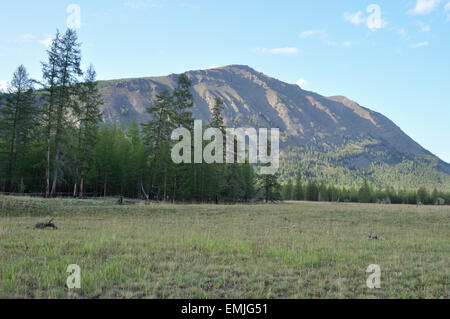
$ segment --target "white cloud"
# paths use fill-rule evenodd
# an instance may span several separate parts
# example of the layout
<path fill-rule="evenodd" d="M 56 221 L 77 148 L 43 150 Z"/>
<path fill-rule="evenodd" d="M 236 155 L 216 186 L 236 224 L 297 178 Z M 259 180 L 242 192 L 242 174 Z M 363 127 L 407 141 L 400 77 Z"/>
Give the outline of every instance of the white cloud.
<path fill-rule="evenodd" d="M 428 14 L 435 10 L 435 9 L 440 2 L 442 0 L 416 0 L 416 3 L 414 8 L 412 11 L 413 14 Z"/>
<path fill-rule="evenodd" d="M 52 41 L 53 40 L 51 35 L 44 36 L 46 37 L 42 39 L 37 38 L 35 35 L 31 34 L 23 34 L 19 36 L 14 40 L 15 43 L 22 44 L 31 42 L 35 43 L 39 43 L 47 47 L 48 47 L 51 45 Z"/>
<path fill-rule="evenodd" d="M 429 45 L 430 44 L 426 41 L 422 42 L 420 42 L 412 45 L 412 48 L 416 49 L 424 47 Z"/>
<path fill-rule="evenodd" d="M 300 50 L 295 47 L 272 48 L 271 49 L 262 47 L 261 47 L 259 47 L 252 50 L 254 52 L 266 54 L 271 54 L 290 55 L 295 55 L 301 52 Z"/>
<path fill-rule="evenodd" d="M 307 82 L 304 78 L 299 78 L 297 82 L 296 83 L 300 88 L 301 86 L 301 88 L 305 86 Z"/>
<path fill-rule="evenodd" d="M 323 44 L 331 46 L 336 45 L 336 43 L 328 39 L 327 31 L 325 30 L 306 30 L 302 32 L 301 32 L 299 36 L 302 39 L 312 38 L 313 39 L 318 39 L 323 42 Z"/>
<path fill-rule="evenodd" d="M 40 40 L 39 39 L 39 43 L 40 43 L 48 48 L 50 47 L 53 42 L 53 37 L 51 35 L 47 35 L 44 39 Z"/>
<path fill-rule="evenodd" d="M 321 37 L 326 36 L 326 30 L 306 30 L 300 33 L 300 38 L 305 39 L 305 38 L 314 37 Z"/>
<path fill-rule="evenodd" d="M 398 29 L 397 30 L 397 34 L 401 36 L 401 37 L 405 37 L 406 36 L 406 32 L 404 28 L 400 28 Z"/>
<path fill-rule="evenodd" d="M 349 22 L 355 25 L 358 25 L 364 22 L 365 20 L 360 16 L 362 16 L 362 12 L 360 11 L 357 12 L 353 14 L 349 13 L 344 13 L 344 19 Z"/>
<path fill-rule="evenodd" d="M 446 12 L 450 11 L 450 2 L 449 2 L 445 5 L 444 9 L 444 12 Z M 447 16 L 447 21 L 450 21 L 450 12 Z"/>
<path fill-rule="evenodd" d="M 425 24 L 422 22 L 418 22 L 417 24 L 419 28 L 419 31 L 422 32 L 429 32 L 431 31 L 431 27 L 430 26 Z"/>
<path fill-rule="evenodd" d="M 346 41 L 341 44 L 345 47 L 351 47 L 352 43 L 350 41 Z"/>
<path fill-rule="evenodd" d="M 179 6 L 183 8 L 195 9 L 199 9 L 200 7 L 200 6 L 188 3 L 180 3 Z"/>
<path fill-rule="evenodd" d="M 20 43 L 20 44 L 32 41 L 33 41 L 37 38 L 34 35 L 30 34 L 22 34 L 13 41 L 16 43 Z"/>
<path fill-rule="evenodd" d="M 297 48 L 293 47 L 285 47 L 283 48 L 277 48 L 271 49 L 270 48 L 269 53 L 274 54 L 283 54 L 287 55 L 298 54 L 299 52 L 299 50 Z"/>
<path fill-rule="evenodd" d="M 3 80 L 0 80 L 0 92 L 7 92 L 8 86 L 8 82 Z"/>
<path fill-rule="evenodd" d="M 138 0 L 134 1 L 126 1 L 123 3 L 124 7 L 131 9 L 139 9 L 154 8 L 158 8 L 162 6 L 158 4 L 157 4 L 152 1 Z"/>

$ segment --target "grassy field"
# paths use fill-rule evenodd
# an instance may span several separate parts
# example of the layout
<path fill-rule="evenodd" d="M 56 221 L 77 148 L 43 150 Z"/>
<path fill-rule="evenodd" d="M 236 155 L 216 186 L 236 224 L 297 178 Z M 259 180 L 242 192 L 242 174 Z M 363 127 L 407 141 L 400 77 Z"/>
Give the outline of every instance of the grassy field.
<path fill-rule="evenodd" d="M 273 205 L 240 205 L 226 206 L 204 205 L 140 205 L 114 206 L 115 199 L 89 200 L 56 199 L 50 200 L 10 197 L 0 197 L 0 298 L 449 298 L 450 207 L 439 207 L 291 202 Z M 70 290 L 66 287 L 67 267 L 70 263 L 81 266 L 81 289 Z M 366 286 L 367 268 L 371 263 L 381 266 L 381 289 L 370 289 Z M 33 230 L 35 223 L 48 221 L 52 216 L 59 230 Z M 386 240 L 368 240 L 368 232 L 383 236 Z"/>

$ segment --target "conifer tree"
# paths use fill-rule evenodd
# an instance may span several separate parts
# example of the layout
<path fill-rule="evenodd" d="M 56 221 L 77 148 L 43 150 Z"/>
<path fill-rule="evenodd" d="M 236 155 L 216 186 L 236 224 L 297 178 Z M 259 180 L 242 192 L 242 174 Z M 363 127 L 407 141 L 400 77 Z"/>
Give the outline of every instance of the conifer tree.
<path fill-rule="evenodd" d="M 319 193 L 318 188 L 316 183 L 311 180 L 309 180 L 306 187 L 306 200 L 311 201 L 318 201 Z"/>
<path fill-rule="evenodd" d="M 131 144 L 131 148 L 130 150 L 131 154 L 128 167 L 130 179 L 129 188 L 130 188 L 129 192 L 131 192 L 132 196 L 138 196 L 142 195 L 141 185 L 144 178 L 145 170 L 145 147 L 141 138 L 140 133 L 139 127 L 136 121 L 137 120 L 133 120 L 130 125 L 127 131 L 127 136 Z"/>
<path fill-rule="evenodd" d="M 98 125 L 101 119 L 101 112 L 99 108 L 103 103 L 101 95 L 99 92 L 96 77 L 96 72 L 91 64 L 86 72 L 84 82 L 80 85 L 79 96 L 79 101 L 80 103 L 77 114 L 79 123 L 78 136 L 78 145 L 79 161 L 81 165 L 80 176 L 80 191 L 79 196 L 83 198 L 85 176 L 88 168 L 90 149 L 95 145 L 97 137 Z M 74 195 L 76 195 L 77 184 L 78 180 L 78 171 L 74 190 Z"/>
<path fill-rule="evenodd" d="M 38 110 L 33 90 L 33 80 L 30 79 L 25 67 L 22 64 L 14 73 L 6 100 L 6 104 L 0 111 L 0 141 L 3 145 L 4 153 L 5 190 L 9 192 L 13 191 L 13 188 L 17 189 L 18 180 L 14 181 L 15 176 L 23 174 L 25 157 L 29 149 L 32 137 L 32 133 L 36 126 L 36 117 Z M 14 182 L 17 184 L 13 187 Z M 23 175 L 21 178 L 23 183 Z"/>
<path fill-rule="evenodd" d="M 243 201 L 247 202 L 254 198 L 255 194 L 255 183 L 256 183 L 254 170 L 251 164 L 247 160 L 245 164 L 242 165 L 243 191 L 243 195 L 242 197 Z"/>
<path fill-rule="evenodd" d="M 174 109 L 174 103 L 172 94 L 166 89 L 157 95 L 154 104 L 147 109 L 147 112 L 153 117 L 150 121 L 144 124 L 142 124 L 144 137 L 144 142 L 149 152 L 150 166 L 150 172 L 149 199 L 153 199 L 155 196 L 155 181 L 160 168 L 162 167 L 162 161 L 167 160 L 167 146 L 170 142 L 170 135 L 172 130 L 175 126 L 173 120 L 176 116 Z"/>
<path fill-rule="evenodd" d="M 282 193 L 281 195 L 282 188 L 279 182 L 280 173 L 276 172 L 275 174 L 262 174 L 260 173 L 257 175 L 258 179 L 258 183 L 259 189 L 266 203 L 270 201 L 271 202 L 278 201 L 282 199 Z M 271 146 L 268 142 L 267 149 L 268 153 L 271 153 Z M 267 163 L 260 166 L 268 166 L 271 164 Z"/>
<path fill-rule="evenodd" d="M 224 104 L 221 98 L 217 97 L 215 99 L 215 103 L 212 110 L 212 120 L 210 124 L 209 123 L 209 127 L 217 128 L 221 131 L 224 136 L 226 132 L 224 121 L 222 114 L 223 106 Z"/>
<path fill-rule="evenodd" d="M 173 94 L 174 110 L 174 120 L 177 127 L 183 127 L 192 130 L 194 121 L 191 110 L 194 105 L 193 97 L 190 91 L 192 84 L 186 74 L 181 74 L 178 78 L 178 86 L 174 90 Z"/>
<path fill-rule="evenodd" d="M 193 125 L 194 121 L 191 110 L 194 105 L 193 97 L 190 91 L 192 84 L 187 75 L 182 73 L 178 78 L 176 87 L 173 92 L 174 114 L 174 123 L 176 127 L 180 128 L 182 127 L 187 129 L 191 132 L 191 136 L 193 136 Z M 164 182 L 166 193 L 167 195 L 167 176 L 170 172 L 172 176 L 171 180 L 174 185 L 172 190 L 172 194 L 188 193 L 189 191 L 196 192 L 197 183 L 192 182 L 197 180 L 198 169 L 196 169 L 197 164 L 191 163 L 182 163 L 172 167 L 165 165 L 165 171 Z M 189 178 L 181 178 L 184 176 Z"/>
<path fill-rule="evenodd" d="M 115 143 L 116 139 L 115 137 L 117 128 L 114 124 L 113 126 L 103 125 L 100 130 L 98 135 L 98 139 L 95 151 L 96 170 L 97 180 L 97 190 L 101 191 L 104 197 L 106 197 L 108 193 L 108 186 L 112 179 L 113 172 L 113 163 L 117 161 L 114 157 L 116 153 L 115 150 Z"/>
<path fill-rule="evenodd" d="M 296 180 L 294 192 L 294 199 L 297 200 L 302 200 L 304 199 L 303 188 L 301 180 L 301 174 L 299 173 L 297 173 L 296 178 Z"/>
<path fill-rule="evenodd" d="M 292 179 L 288 179 L 288 181 L 286 185 L 284 185 L 283 192 L 283 199 L 286 200 L 292 200 L 293 198 L 294 185 L 293 184 Z"/>
<path fill-rule="evenodd" d="M 221 133 L 225 136 L 226 132 L 224 121 L 222 115 L 223 106 L 223 102 L 221 98 L 217 97 L 215 99 L 215 103 L 212 110 L 212 120 L 209 125 L 209 127 L 219 129 Z M 225 166 L 223 158 L 221 163 L 214 163 L 215 175 L 215 183 L 214 187 L 215 191 L 215 203 L 218 204 L 220 199 L 220 196 L 223 190 L 223 179 Z"/>
<path fill-rule="evenodd" d="M 64 132 L 63 132 L 68 116 L 68 111 L 77 109 L 75 98 L 78 80 L 78 77 L 82 75 L 80 67 L 81 56 L 80 45 L 75 31 L 69 28 L 59 42 L 57 62 L 58 69 L 57 88 L 56 122 L 55 141 L 55 151 L 53 167 L 53 179 L 51 192 L 50 196 L 54 196 L 57 188 L 58 174 L 60 168 L 61 150 L 61 140 Z"/>
<path fill-rule="evenodd" d="M 417 192 L 417 201 L 422 204 L 428 204 L 429 200 L 429 194 L 425 187 L 420 187 L 418 191 Z"/>
<path fill-rule="evenodd" d="M 45 184 L 45 196 L 47 199 L 50 195 L 50 176 L 51 154 L 51 142 L 52 132 L 54 128 L 54 118 L 55 116 L 54 111 L 56 107 L 57 97 L 58 81 L 60 61 L 60 44 L 61 36 L 58 30 L 55 37 L 52 41 L 50 48 L 47 52 L 48 56 L 48 60 L 46 62 L 42 62 L 42 68 L 44 84 L 43 97 L 44 104 L 43 105 L 43 110 L 42 125 L 45 131 L 46 149 Z"/>
<path fill-rule="evenodd" d="M 259 188 L 265 202 L 272 202 L 281 200 L 281 186 L 278 181 L 279 177 L 279 172 L 274 174 L 258 174 Z"/>
<path fill-rule="evenodd" d="M 359 190 L 358 194 L 358 198 L 359 202 L 364 203 L 369 203 L 372 201 L 371 197 L 371 190 L 367 180 L 364 180 L 364 183 Z M 390 197 L 392 197 L 391 195 Z"/>

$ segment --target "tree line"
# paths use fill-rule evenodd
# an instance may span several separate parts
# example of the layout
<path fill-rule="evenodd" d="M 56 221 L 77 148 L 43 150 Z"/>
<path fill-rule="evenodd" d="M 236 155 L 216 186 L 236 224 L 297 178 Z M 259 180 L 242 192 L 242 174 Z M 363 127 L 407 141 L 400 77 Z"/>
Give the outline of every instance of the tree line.
<path fill-rule="evenodd" d="M 341 187 L 333 185 L 328 185 L 324 183 L 318 183 L 312 180 L 305 181 L 299 172 L 293 181 L 292 177 L 282 187 L 282 198 L 286 200 L 324 201 L 325 202 L 348 202 L 371 203 L 400 204 L 411 204 L 415 205 L 419 204 L 428 205 L 450 205 L 450 192 L 445 192 L 435 189 L 431 192 L 422 186 L 417 190 L 395 189 L 392 187 L 380 188 L 376 188 L 372 186 L 365 180 L 360 188 L 354 187 Z"/>
<path fill-rule="evenodd" d="M 114 196 L 119 195 L 155 200 L 209 202 L 245 202 L 257 198 L 268 201 L 281 200 L 281 186 L 278 181 L 278 176 L 263 176 L 258 174 L 254 166 L 249 164 L 174 164 L 171 159 L 171 133 L 175 128 L 184 127 L 192 131 L 194 121 L 191 110 L 194 105 L 189 78 L 185 74 L 179 75 L 177 86 L 173 91 L 165 90 L 159 92 L 147 111 L 151 116 L 151 120 L 140 125 L 134 120 L 127 129 L 118 125 L 102 124 L 100 108 L 103 103 L 96 79 L 96 73 L 92 65 L 85 71 L 81 71 L 81 51 L 76 32 L 70 28 L 63 34 L 57 32 L 47 53 L 47 60 L 42 63 L 42 81 L 30 79 L 25 67 L 21 65 L 14 73 L 8 92 L 0 97 L 0 187 L 3 192 L 42 193 L 46 197 L 53 197 L 63 193 L 82 198 L 88 194 L 99 196 Z M 223 102 L 217 97 L 212 112 L 212 121 L 205 127 L 214 127 L 226 132 L 222 114 Z"/>
<path fill-rule="evenodd" d="M 359 188 L 366 180 L 372 185 L 379 187 L 391 186 L 397 189 L 417 189 L 424 187 L 431 192 L 435 188 L 450 191 L 450 176 L 439 169 L 439 160 L 432 156 L 415 156 L 404 154 L 389 148 L 388 142 L 371 139 L 344 136 L 340 145 L 307 144 L 300 146 L 286 146 L 283 150 L 284 155 L 281 162 L 280 171 L 283 183 L 287 183 L 289 177 L 294 179 L 297 172 L 301 171 L 305 182 L 310 179 L 324 184 Z M 372 161 L 368 167 L 359 167 L 353 162 L 361 156 L 368 158 Z M 392 163 L 388 164 L 385 160 Z"/>

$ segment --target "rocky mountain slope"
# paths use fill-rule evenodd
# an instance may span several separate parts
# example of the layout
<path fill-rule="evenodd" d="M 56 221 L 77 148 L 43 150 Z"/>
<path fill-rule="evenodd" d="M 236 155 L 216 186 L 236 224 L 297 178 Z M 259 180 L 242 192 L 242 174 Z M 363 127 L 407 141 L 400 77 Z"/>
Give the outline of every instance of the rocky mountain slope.
<path fill-rule="evenodd" d="M 450 187 L 450 165 L 440 160 L 409 137 L 402 130 L 386 117 L 342 96 L 327 97 L 301 89 L 298 85 L 289 84 L 267 76 L 247 66 L 233 65 L 227 67 L 186 72 L 193 84 L 192 91 L 195 103 L 193 111 L 194 117 L 209 122 L 215 97 L 221 97 L 225 105 L 223 114 L 228 127 L 275 127 L 280 129 L 282 141 L 280 146 L 283 162 L 282 173 L 285 178 L 293 175 L 299 167 L 306 177 L 348 185 L 357 185 L 364 177 L 381 186 L 387 184 L 400 187 Z M 168 76 L 104 81 L 100 83 L 101 90 L 105 103 L 103 107 L 104 121 L 108 123 L 118 123 L 128 126 L 134 118 L 139 122 L 146 122 L 150 116 L 145 113 L 156 93 L 166 88 L 170 90 L 176 86 L 178 76 L 174 74 Z"/>

